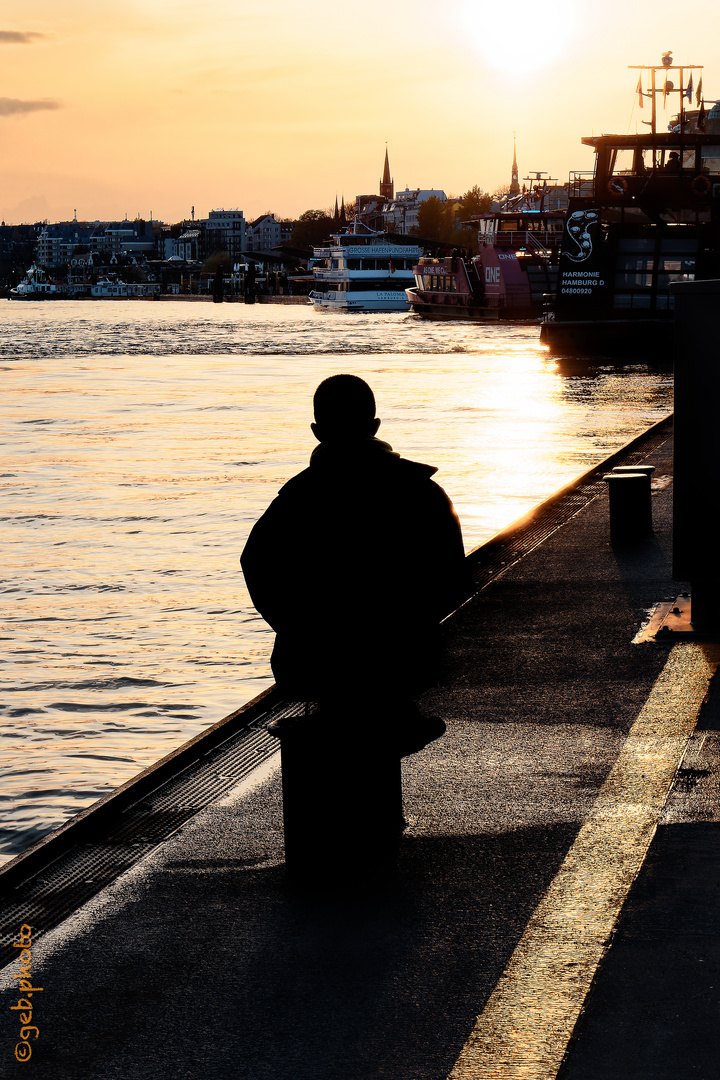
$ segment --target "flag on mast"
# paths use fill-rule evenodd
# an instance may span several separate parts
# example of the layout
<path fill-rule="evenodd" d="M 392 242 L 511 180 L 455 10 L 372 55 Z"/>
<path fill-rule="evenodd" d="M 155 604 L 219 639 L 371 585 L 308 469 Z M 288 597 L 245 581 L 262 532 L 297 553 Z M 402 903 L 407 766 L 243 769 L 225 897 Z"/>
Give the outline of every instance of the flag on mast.
<path fill-rule="evenodd" d="M 691 73 L 687 87 L 684 93 L 689 103 L 692 103 L 693 85 L 693 78 Z"/>
<path fill-rule="evenodd" d="M 639 103 L 639 107 L 642 108 L 644 107 L 643 94 L 641 82 L 641 76 L 639 76 L 638 83 L 636 90 L 638 95 Z"/>
<path fill-rule="evenodd" d="M 702 101 L 702 76 L 701 74 L 698 84 L 696 94 L 696 105 L 700 105 Z"/>

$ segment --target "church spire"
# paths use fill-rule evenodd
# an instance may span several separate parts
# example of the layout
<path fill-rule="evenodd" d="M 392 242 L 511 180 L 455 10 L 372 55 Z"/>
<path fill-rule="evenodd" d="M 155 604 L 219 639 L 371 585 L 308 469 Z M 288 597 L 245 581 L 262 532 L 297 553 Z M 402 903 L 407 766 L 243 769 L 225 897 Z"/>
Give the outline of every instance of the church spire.
<path fill-rule="evenodd" d="M 383 176 L 380 183 L 379 192 L 380 197 L 389 201 L 392 201 L 394 197 L 394 182 L 391 177 L 390 172 L 387 144 L 386 142 L 386 149 Z"/>
<path fill-rule="evenodd" d="M 512 167 L 511 182 L 509 190 L 509 194 L 519 194 L 520 190 L 518 168 L 516 156 L 516 142 L 515 131 L 513 134 L 513 162 Z"/>
<path fill-rule="evenodd" d="M 345 227 L 347 223 L 346 214 L 344 200 L 344 193 L 341 198 L 341 205 L 339 219 L 339 223 L 341 227 Z"/>

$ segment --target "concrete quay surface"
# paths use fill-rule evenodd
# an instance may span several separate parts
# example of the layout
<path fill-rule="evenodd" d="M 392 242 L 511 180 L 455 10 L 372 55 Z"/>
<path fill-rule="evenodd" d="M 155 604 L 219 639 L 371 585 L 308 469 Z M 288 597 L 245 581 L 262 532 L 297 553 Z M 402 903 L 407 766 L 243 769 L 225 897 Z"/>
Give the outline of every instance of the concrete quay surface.
<path fill-rule="evenodd" d="M 210 1076 L 243 1080 L 420 1080 L 551 1079 L 708 1080 L 718 1074 L 720 819 L 718 800 L 720 706 L 714 681 L 718 647 L 698 642 L 632 642 L 652 606 L 682 591 L 670 576 L 672 450 L 670 440 L 652 453 L 655 534 L 639 546 L 613 549 L 609 542 L 607 497 L 599 496 L 446 621 L 447 660 L 441 682 L 423 702 L 449 724 L 445 737 L 403 763 L 406 830 L 395 876 L 349 891 L 297 892 L 285 881 L 278 757 L 273 758 L 145 857 L 0 973 L 0 1075 L 45 1080 L 193 1080 Z M 33 1008 L 24 1037 L 20 997 Z M 31 1058 L 17 1061 L 15 1048 L 30 1045 Z"/>

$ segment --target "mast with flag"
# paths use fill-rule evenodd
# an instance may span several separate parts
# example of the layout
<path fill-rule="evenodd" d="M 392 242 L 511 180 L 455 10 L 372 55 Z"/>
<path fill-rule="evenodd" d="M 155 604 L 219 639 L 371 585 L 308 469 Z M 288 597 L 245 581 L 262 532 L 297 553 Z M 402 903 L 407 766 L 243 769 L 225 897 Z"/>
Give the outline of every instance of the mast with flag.
<path fill-rule="evenodd" d="M 671 51 L 667 51 L 661 56 L 661 65 L 629 65 L 629 69 L 634 69 L 640 72 L 636 89 L 640 108 L 644 107 L 644 98 L 649 97 L 651 101 L 651 118 L 650 123 L 651 133 L 656 135 L 657 109 L 657 95 L 662 94 L 663 107 L 667 108 L 667 99 L 677 92 L 680 97 L 680 129 L 682 134 L 685 124 L 685 101 L 691 102 L 693 91 L 693 70 L 702 71 L 703 65 L 674 65 Z M 648 89 L 643 90 L 642 81 L 644 71 L 649 72 L 650 84 Z M 696 99 L 700 104 L 702 92 L 702 75 L 699 76 Z M 678 86 L 669 76 L 671 72 L 678 72 Z M 656 77 L 656 72 L 663 72 L 659 81 Z M 689 72 L 687 84 L 684 76 Z"/>

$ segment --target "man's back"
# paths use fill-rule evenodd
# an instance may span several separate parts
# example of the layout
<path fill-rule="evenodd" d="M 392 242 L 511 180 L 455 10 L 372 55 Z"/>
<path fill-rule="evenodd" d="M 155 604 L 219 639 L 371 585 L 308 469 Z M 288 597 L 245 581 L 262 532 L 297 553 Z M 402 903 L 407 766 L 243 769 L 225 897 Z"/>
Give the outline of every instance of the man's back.
<path fill-rule="evenodd" d="M 272 667 L 283 693 L 301 700 L 318 700 L 353 687 L 364 692 L 413 693 L 432 682 L 436 662 L 439 620 L 453 607 L 462 587 L 464 557 L 460 527 L 449 499 L 431 477 L 436 469 L 400 458 L 385 442 L 367 438 L 322 441 L 312 455 L 310 467 L 288 482 L 253 529 L 241 560 L 254 605 L 277 632 Z"/>

